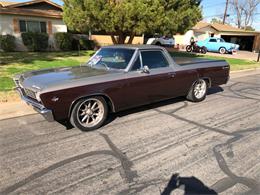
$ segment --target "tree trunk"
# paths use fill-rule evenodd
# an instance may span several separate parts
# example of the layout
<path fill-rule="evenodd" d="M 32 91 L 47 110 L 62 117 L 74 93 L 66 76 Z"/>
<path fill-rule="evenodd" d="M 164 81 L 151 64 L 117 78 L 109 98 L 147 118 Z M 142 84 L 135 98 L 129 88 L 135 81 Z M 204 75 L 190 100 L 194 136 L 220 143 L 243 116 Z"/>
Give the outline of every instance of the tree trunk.
<path fill-rule="evenodd" d="M 131 34 L 127 44 L 132 44 L 134 38 L 134 34 Z"/>
<path fill-rule="evenodd" d="M 118 35 L 113 34 L 111 35 L 110 36 L 112 40 L 113 44 L 125 44 L 126 39 L 127 37 L 123 32 L 119 32 Z"/>
<path fill-rule="evenodd" d="M 124 33 L 120 32 L 118 38 L 118 44 L 125 44 L 126 37 L 127 37 Z"/>
<path fill-rule="evenodd" d="M 113 35 L 111 35 L 111 37 L 113 44 L 118 44 L 117 41 L 116 37 Z"/>

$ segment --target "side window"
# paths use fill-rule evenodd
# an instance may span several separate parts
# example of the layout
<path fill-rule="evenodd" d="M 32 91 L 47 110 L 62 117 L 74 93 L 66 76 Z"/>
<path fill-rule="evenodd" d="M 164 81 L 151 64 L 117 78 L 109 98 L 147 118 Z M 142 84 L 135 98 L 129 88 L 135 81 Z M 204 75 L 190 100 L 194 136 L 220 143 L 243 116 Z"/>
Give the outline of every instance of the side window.
<path fill-rule="evenodd" d="M 138 55 L 138 57 L 135 61 L 133 67 L 132 65 L 131 71 L 141 70 L 139 69 L 141 69 L 141 65 L 140 58 Z"/>
<path fill-rule="evenodd" d="M 170 66 L 167 60 L 161 51 L 142 51 L 141 54 L 142 58 L 143 66 L 147 66 L 151 69 L 166 67 Z"/>
<path fill-rule="evenodd" d="M 217 42 L 217 40 L 215 39 L 210 39 L 209 42 Z"/>

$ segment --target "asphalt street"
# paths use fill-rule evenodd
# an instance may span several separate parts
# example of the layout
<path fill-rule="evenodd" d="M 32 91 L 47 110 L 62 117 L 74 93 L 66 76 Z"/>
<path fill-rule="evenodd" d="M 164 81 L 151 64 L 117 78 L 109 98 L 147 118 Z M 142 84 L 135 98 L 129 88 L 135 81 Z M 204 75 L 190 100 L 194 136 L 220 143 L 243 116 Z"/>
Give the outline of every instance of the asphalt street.
<path fill-rule="evenodd" d="M 39 114 L 35 114 L 0 121 L 0 194 L 136 194 L 159 195 L 192 193 L 197 194 L 260 194 L 260 74 L 244 76 L 231 79 L 227 85 L 210 90 L 206 100 L 200 103 L 187 102 L 183 97 L 119 113 L 112 116 L 109 123 L 100 129 L 92 132 L 82 132 L 76 129 L 67 129 L 59 123 L 48 123 Z"/>

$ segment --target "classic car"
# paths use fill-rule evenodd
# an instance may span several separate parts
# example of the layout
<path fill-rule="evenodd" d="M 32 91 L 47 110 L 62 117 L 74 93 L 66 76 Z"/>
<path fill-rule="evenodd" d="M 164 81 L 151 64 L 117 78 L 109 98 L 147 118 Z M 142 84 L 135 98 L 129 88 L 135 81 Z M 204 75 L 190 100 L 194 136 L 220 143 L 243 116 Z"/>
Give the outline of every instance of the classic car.
<path fill-rule="evenodd" d="M 123 110 L 147 104 L 180 96 L 186 96 L 188 100 L 195 102 L 199 102 L 205 99 L 209 87 L 225 84 L 229 78 L 229 64 L 224 60 L 209 60 L 190 62 L 185 59 L 181 65 L 177 64 L 170 55 L 164 48 L 158 46 L 136 45 L 118 45 L 116 46 L 107 46 L 100 49 L 92 56 L 86 64 L 76 67 L 55 68 L 29 72 L 23 74 L 17 75 L 14 80 L 17 86 L 16 88 L 20 94 L 22 99 L 45 117 L 49 121 L 63 121 L 68 120 L 74 126 L 81 130 L 86 131 L 96 129 L 103 125 L 109 113 Z"/>
<path fill-rule="evenodd" d="M 230 53 L 239 49 L 239 45 L 233 43 L 225 42 L 226 41 L 222 38 L 220 38 L 210 37 L 212 38 L 208 38 L 203 41 L 199 41 L 198 40 L 197 45 L 201 47 L 206 47 L 207 49 L 207 51 L 215 52 L 219 52 L 221 54 Z"/>
<path fill-rule="evenodd" d="M 153 37 L 148 39 L 147 43 L 145 44 L 150 45 L 155 45 L 169 47 L 174 47 L 175 43 L 175 38 L 172 36 L 162 36 L 156 35 Z"/>

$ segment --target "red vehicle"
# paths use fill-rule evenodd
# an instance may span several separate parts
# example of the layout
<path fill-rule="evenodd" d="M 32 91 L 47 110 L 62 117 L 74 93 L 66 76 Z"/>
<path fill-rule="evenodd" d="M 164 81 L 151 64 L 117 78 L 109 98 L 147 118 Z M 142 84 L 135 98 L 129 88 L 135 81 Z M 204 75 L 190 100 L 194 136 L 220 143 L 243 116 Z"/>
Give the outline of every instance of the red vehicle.
<path fill-rule="evenodd" d="M 105 121 L 109 113 L 115 112 L 180 96 L 185 96 L 190 100 L 194 102 L 199 102 L 205 99 L 207 91 L 210 87 L 227 83 L 229 76 L 229 66 L 227 62 L 223 60 L 207 60 L 190 63 L 176 64 L 167 51 L 163 48 L 158 46 L 136 45 L 130 46 L 118 45 L 116 46 L 110 46 L 101 48 L 86 64 L 78 67 L 71 67 L 41 70 L 29 72 L 19 75 L 14 78 L 18 90 L 23 100 L 32 106 L 49 121 L 59 121 L 66 120 L 70 121 L 73 126 L 85 131 L 96 129 L 100 127 Z"/>

